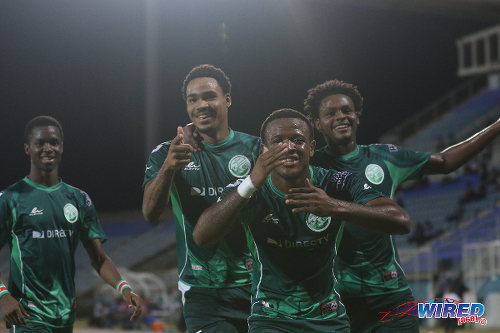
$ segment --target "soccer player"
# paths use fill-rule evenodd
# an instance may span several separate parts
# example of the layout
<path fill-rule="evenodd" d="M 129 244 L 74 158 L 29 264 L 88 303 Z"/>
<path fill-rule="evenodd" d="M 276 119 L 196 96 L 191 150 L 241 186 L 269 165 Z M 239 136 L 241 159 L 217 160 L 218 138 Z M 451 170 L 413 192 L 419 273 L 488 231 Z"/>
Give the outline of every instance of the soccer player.
<path fill-rule="evenodd" d="M 327 143 L 324 147 L 317 150 L 311 163 L 322 167 L 349 171 L 366 180 L 368 184 L 381 192 L 386 196 L 392 198 L 397 187 L 407 179 L 413 179 L 426 174 L 446 174 L 458 168 L 480 151 L 500 133 L 500 120 L 471 137 L 438 153 L 415 152 L 390 144 L 357 145 L 356 134 L 363 108 L 363 99 L 355 85 L 338 80 L 329 80 L 310 89 L 304 103 L 304 109 Z M 391 321 L 380 323 L 382 312 L 393 310 L 396 306 L 414 300 L 401 266 L 393 236 L 377 234 L 352 224 L 346 224 L 342 243 L 335 266 L 340 286 L 340 292 L 350 319 L 353 332 L 418 332 L 418 320 L 413 316 L 397 316 Z"/>
<path fill-rule="evenodd" d="M 197 245 L 212 246 L 237 225 L 236 221 L 242 223 L 246 231 L 249 245 L 255 259 L 252 290 L 252 311 L 249 321 L 250 332 L 349 332 L 349 324 L 344 307 L 335 288 L 333 265 L 336 256 L 334 252 L 342 236 L 343 221 L 354 223 L 375 232 L 390 233 L 409 233 L 411 221 L 405 210 L 348 172 L 339 172 L 309 166 L 309 159 L 314 153 L 313 127 L 304 115 L 292 109 L 281 109 L 272 113 L 262 124 L 261 135 L 264 153 L 260 155 L 250 176 L 227 187 L 221 195 L 222 200 L 209 208 L 200 216 L 193 235 Z"/>
<path fill-rule="evenodd" d="M 83 191 L 64 183 L 59 176 L 58 170 L 63 151 L 63 129 L 57 120 L 48 116 L 38 116 L 29 121 L 25 127 L 25 152 L 30 158 L 30 171 L 27 176 L 0 193 L 0 248 L 8 242 L 11 251 L 9 289 L 0 281 L 0 310 L 6 317 L 7 323 L 13 327 L 13 332 L 61 333 L 72 332 L 75 315 L 75 286 L 74 282 L 75 266 L 75 251 L 80 239 L 88 253 L 91 263 L 103 280 L 118 290 L 127 304 L 134 309 L 131 320 L 140 315 L 142 299 L 133 292 L 129 284 L 122 279 L 114 264 L 104 251 L 101 242 L 106 239 L 90 197 Z"/>
<path fill-rule="evenodd" d="M 150 222 L 158 222 L 170 201 L 176 218 L 177 253 L 179 276 L 179 289 L 182 293 L 184 315 L 189 332 L 246 332 L 248 328 L 246 320 L 250 311 L 250 292 L 252 259 L 246 243 L 245 235 L 242 228 L 237 228 L 219 243 L 208 249 L 197 246 L 193 241 L 192 232 L 200 214 L 207 208 L 216 203 L 218 197 L 226 185 L 248 175 L 260 151 L 260 145 L 257 137 L 234 131 L 228 127 L 228 109 L 231 104 L 231 87 L 230 80 L 222 70 L 210 65 L 201 65 L 192 69 L 185 78 L 182 89 L 189 117 L 203 139 L 201 151 L 194 151 L 192 146 L 184 142 L 183 128 L 179 127 L 176 137 L 170 142 L 162 143 L 153 150 L 147 163 L 144 181 L 143 216 Z"/>

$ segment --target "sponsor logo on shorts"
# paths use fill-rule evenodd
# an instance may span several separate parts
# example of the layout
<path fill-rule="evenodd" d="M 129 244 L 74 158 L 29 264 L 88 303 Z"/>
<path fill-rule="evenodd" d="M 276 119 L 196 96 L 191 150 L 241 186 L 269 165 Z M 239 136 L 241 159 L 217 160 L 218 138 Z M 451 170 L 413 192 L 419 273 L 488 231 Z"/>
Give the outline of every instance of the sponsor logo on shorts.
<path fill-rule="evenodd" d="M 228 164 L 228 168 L 231 174 L 236 177 L 240 178 L 245 176 L 249 174 L 251 167 L 251 163 L 249 159 L 245 156 L 243 155 L 236 155 L 231 158 Z"/>
<path fill-rule="evenodd" d="M 72 204 L 71 203 L 67 203 L 64 207 L 63 209 L 66 220 L 70 223 L 75 223 L 78 219 L 78 211 L 76 207 Z"/>
<path fill-rule="evenodd" d="M 321 307 L 321 311 L 322 315 L 326 315 L 334 312 L 338 310 L 338 304 L 336 301 L 325 304 L 322 304 Z"/>
<path fill-rule="evenodd" d="M 382 277 L 384 282 L 386 282 L 397 278 L 398 276 L 398 272 L 395 270 L 394 270 L 387 272 L 383 273 Z"/>
<path fill-rule="evenodd" d="M 192 269 L 198 271 L 202 271 L 203 269 L 201 265 L 192 265 Z"/>
<path fill-rule="evenodd" d="M 369 164 L 365 169 L 365 175 L 368 180 L 372 183 L 377 185 L 382 183 L 384 179 L 384 172 L 382 168 L 379 165 L 375 164 Z"/>
<path fill-rule="evenodd" d="M 253 269 L 253 260 L 251 260 L 245 263 L 245 265 L 246 269 L 250 271 Z"/>

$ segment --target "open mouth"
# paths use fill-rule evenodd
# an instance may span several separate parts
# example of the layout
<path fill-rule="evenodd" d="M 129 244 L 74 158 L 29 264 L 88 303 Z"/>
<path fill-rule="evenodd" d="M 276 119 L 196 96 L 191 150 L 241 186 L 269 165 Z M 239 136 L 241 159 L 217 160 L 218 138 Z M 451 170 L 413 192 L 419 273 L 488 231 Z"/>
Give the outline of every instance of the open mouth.
<path fill-rule="evenodd" d="M 349 123 L 342 123 L 344 124 L 339 124 L 335 126 L 334 125 L 334 130 L 342 130 L 347 129 L 351 127 Z"/>
<path fill-rule="evenodd" d="M 212 117 L 211 115 L 207 114 L 201 114 L 203 115 L 198 115 L 197 118 L 201 120 L 204 120 Z"/>
<path fill-rule="evenodd" d="M 288 167 L 295 166 L 293 165 L 298 164 L 299 160 L 297 156 L 286 156 L 286 157 L 282 159 L 283 163 L 284 166 Z"/>
<path fill-rule="evenodd" d="M 42 162 L 53 162 L 55 160 L 55 156 L 42 156 L 41 159 Z"/>

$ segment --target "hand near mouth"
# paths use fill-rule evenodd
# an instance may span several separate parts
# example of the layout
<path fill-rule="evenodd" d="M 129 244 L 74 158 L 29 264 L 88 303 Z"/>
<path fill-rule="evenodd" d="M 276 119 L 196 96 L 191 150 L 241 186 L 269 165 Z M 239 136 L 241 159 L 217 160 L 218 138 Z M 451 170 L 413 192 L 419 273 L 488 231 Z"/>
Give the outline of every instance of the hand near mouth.
<path fill-rule="evenodd" d="M 266 148 L 263 153 L 259 156 L 253 169 L 250 176 L 252 182 L 255 187 L 261 187 L 265 182 L 268 176 L 272 170 L 286 162 L 283 158 L 284 158 L 288 152 L 288 146 L 285 144 L 280 144 L 268 149 Z"/>

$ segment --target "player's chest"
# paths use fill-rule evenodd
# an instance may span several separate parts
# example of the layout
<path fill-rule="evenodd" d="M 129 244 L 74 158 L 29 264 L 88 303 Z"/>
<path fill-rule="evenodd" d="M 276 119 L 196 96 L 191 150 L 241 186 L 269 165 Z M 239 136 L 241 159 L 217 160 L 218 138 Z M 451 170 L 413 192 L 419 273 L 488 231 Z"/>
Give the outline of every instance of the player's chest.
<path fill-rule="evenodd" d="M 339 230 L 340 222 L 335 220 L 330 217 L 322 217 L 309 213 L 293 213 L 290 208 L 285 206 L 279 207 L 268 206 L 261 211 L 252 226 L 252 232 L 257 238 L 261 246 L 283 250 L 294 250 L 301 249 L 312 250 L 328 248 L 335 242 L 335 236 Z"/>
<path fill-rule="evenodd" d="M 79 227 L 81 217 L 75 201 L 70 198 L 59 196 L 54 197 L 49 194 L 42 196 L 38 196 L 22 200 L 17 207 L 16 219 L 14 227 L 14 231 L 17 235 L 35 239 L 38 238 L 65 238 L 72 237 Z"/>
<path fill-rule="evenodd" d="M 182 167 L 179 180 L 197 188 L 201 191 L 194 192 L 203 192 L 203 187 L 207 193 L 210 187 L 215 188 L 217 192 L 220 192 L 220 188 L 223 188 L 237 179 L 245 177 L 249 174 L 253 166 L 251 161 L 250 154 L 246 153 L 236 153 L 238 152 L 228 153 L 213 154 L 206 152 L 203 153 L 193 154 L 190 162 Z"/>

